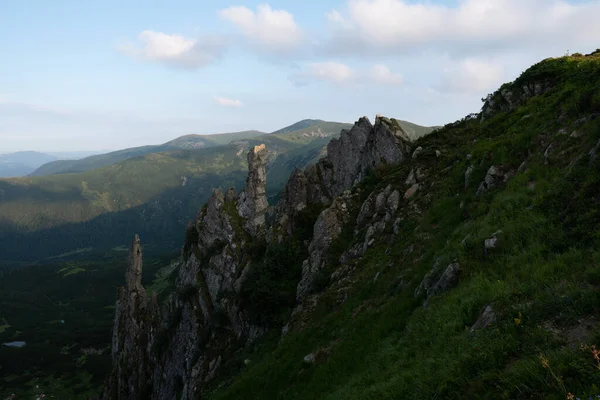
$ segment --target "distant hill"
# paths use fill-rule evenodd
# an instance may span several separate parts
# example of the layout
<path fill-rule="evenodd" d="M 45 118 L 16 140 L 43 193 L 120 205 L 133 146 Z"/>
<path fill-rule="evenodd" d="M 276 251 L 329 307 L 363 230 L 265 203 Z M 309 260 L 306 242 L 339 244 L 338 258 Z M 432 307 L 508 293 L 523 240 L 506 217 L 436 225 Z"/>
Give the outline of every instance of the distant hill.
<path fill-rule="evenodd" d="M 196 213 L 200 204 L 207 200 L 213 188 L 242 187 L 246 178 L 247 166 L 246 154 L 253 145 L 265 143 L 269 151 L 267 195 L 273 200 L 278 196 L 294 167 L 304 168 L 324 155 L 329 141 L 351 125 L 333 122 L 319 122 L 314 125 L 285 133 L 267 134 L 256 131 L 249 131 L 218 135 L 186 135 L 159 146 L 144 146 L 90 157 L 80 160 L 61 161 L 62 166 L 69 165 L 68 172 L 0 180 L 0 261 L 32 261 L 90 248 L 104 249 L 124 243 L 132 230 L 144 235 L 145 243 L 150 246 L 160 245 L 171 251 L 180 244 L 183 227 Z M 58 164 L 53 162 L 39 169 Z"/>
<path fill-rule="evenodd" d="M 0 177 L 15 177 L 24 176 L 30 173 L 42 165 L 57 159 L 57 157 L 48 154 L 32 151 L 20 151 L 22 152 L 17 152 L 5 154 L 0 154 Z"/>
<path fill-rule="evenodd" d="M 81 161 L 98 163 L 107 162 L 103 157 L 128 157 L 120 162 L 82 172 L 57 174 L 0 180 L 0 261 L 35 260 L 69 253 L 87 248 L 112 248 L 127 238 L 118 232 L 128 233 L 133 229 L 144 236 L 147 244 L 176 248 L 184 225 L 192 218 L 215 187 L 242 187 L 247 174 L 247 153 L 252 145 L 266 143 L 277 176 L 270 180 L 268 190 L 271 195 L 280 192 L 294 167 L 306 166 L 301 154 L 313 151 L 306 145 L 313 139 L 318 152 L 337 132 L 327 132 L 327 137 L 306 137 L 301 141 L 290 140 L 285 136 L 302 137 L 301 133 L 293 132 L 275 135 L 249 131 L 233 134 L 209 136 L 210 142 L 202 135 L 191 135 L 178 138 L 165 144 L 164 148 L 176 149 L 155 153 L 157 146 L 146 146 L 87 158 Z M 291 151 L 296 155 L 291 158 L 278 159 Z M 228 144 L 217 144 L 230 139 L 235 139 Z M 35 250 L 31 252 L 31 243 L 36 243 Z"/>
<path fill-rule="evenodd" d="M 428 127 L 415 124 L 408 121 L 401 120 L 397 120 L 397 121 L 403 129 L 409 136 L 412 140 L 416 140 L 432 132 L 437 129 L 442 128 L 439 126 L 432 126 Z"/>
<path fill-rule="evenodd" d="M 61 160 L 51 162 L 42 166 L 30 174 L 30 176 L 41 176 L 55 174 L 76 173 L 89 171 L 93 169 L 108 166 L 131 158 L 148 154 L 181 149 L 194 149 L 212 147 L 228 143 L 234 140 L 254 137 L 265 134 L 264 132 L 254 131 L 239 132 L 209 135 L 186 135 L 160 145 L 150 145 L 120 150 L 103 154 L 96 155 L 77 160 Z"/>
<path fill-rule="evenodd" d="M 305 119 L 286 127 L 273 132 L 271 133 L 274 134 L 282 134 L 291 132 L 304 129 L 318 124 L 326 122 L 326 121 L 321 120 L 317 119 Z"/>

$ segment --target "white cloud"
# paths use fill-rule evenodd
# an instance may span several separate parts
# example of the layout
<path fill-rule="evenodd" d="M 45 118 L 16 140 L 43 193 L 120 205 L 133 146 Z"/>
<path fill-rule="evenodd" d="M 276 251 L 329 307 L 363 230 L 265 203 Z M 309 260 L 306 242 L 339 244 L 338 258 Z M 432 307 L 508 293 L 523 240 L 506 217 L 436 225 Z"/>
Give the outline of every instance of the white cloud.
<path fill-rule="evenodd" d="M 349 67 L 347 65 L 335 62 L 320 62 L 310 64 L 307 69 L 292 76 L 290 79 L 298 85 L 306 85 L 315 81 L 324 81 L 340 85 L 349 83 L 356 78 L 355 72 Z"/>
<path fill-rule="evenodd" d="M 225 43 L 222 39 L 215 37 L 202 37 L 195 39 L 190 39 L 180 35 L 174 34 L 166 34 L 164 33 L 147 30 L 140 33 L 137 38 L 137 43 L 125 42 L 118 45 L 117 49 L 123 53 L 136 58 L 144 60 L 160 62 L 172 66 L 176 66 L 186 68 L 197 68 L 202 67 L 213 62 L 220 57 L 225 47 Z"/>
<path fill-rule="evenodd" d="M 396 85 L 401 84 L 403 80 L 401 74 L 393 73 L 387 66 L 380 64 L 374 65 L 369 71 L 356 71 L 347 65 L 336 62 L 321 62 L 311 64 L 303 71 L 292 76 L 291 78 L 297 85 L 306 85 L 315 81 L 322 81 L 332 83 L 338 85 L 345 85 L 363 83 L 371 83 L 383 85 Z"/>
<path fill-rule="evenodd" d="M 496 61 L 485 61 L 478 59 L 470 58 L 464 60 L 457 64 L 444 69 L 444 80 L 439 90 L 447 91 L 468 92 L 476 92 L 480 93 L 488 90 L 497 88 L 502 82 L 504 75 L 504 67 Z"/>
<path fill-rule="evenodd" d="M 388 85 L 397 85 L 402 84 L 403 78 L 401 74 L 393 73 L 386 65 L 378 64 L 373 66 L 369 74 L 372 81 L 379 84 Z"/>
<path fill-rule="evenodd" d="M 428 3 L 418 3 L 401 0 L 349 0 L 345 12 L 333 11 L 326 14 L 327 20 L 333 24 L 332 35 L 325 50 L 351 54 L 379 53 L 391 50 L 406 51 L 433 50 L 459 54 L 482 52 L 486 50 L 495 51 L 500 48 L 512 49 L 534 45 L 541 46 L 572 48 L 595 44 L 600 40 L 600 25 L 595 21 L 600 13 L 600 1 L 594 0 L 575 4 L 562 0 L 463 0 L 453 7 Z"/>
<path fill-rule="evenodd" d="M 262 4 L 257 7 L 257 11 L 255 12 L 246 7 L 240 6 L 230 7 L 219 11 L 221 17 L 236 25 L 241 32 L 253 42 L 275 51 L 286 51 L 295 48 L 301 41 L 303 36 L 301 31 L 296 23 L 292 14 L 283 10 L 275 10 L 266 4 Z"/>
<path fill-rule="evenodd" d="M 243 103 L 239 100 L 226 98 L 222 97 L 215 97 L 215 102 L 220 105 L 222 106 L 229 107 L 242 107 Z"/>

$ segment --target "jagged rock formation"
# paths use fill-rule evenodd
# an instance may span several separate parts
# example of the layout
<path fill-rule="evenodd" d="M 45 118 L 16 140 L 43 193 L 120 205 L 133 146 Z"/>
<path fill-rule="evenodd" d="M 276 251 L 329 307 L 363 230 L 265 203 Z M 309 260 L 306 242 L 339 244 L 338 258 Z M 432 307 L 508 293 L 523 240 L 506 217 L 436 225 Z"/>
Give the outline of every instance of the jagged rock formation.
<path fill-rule="evenodd" d="M 107 384 L 105 399 L 170 399 L 196 399 L 201 395 L 204 385 L 217 375 L 225 355 L 261 336 L 267 327 L 252 318 L 240 301 L 240 295 L 254 256 L 251 247 L 264 242 L 279 242 L 293 234 L 295 217 L 308 207 L 315 206 L 321 211 L 314 224 L 312 238 L 307 244 L 309 256 L 304 262 L 295 298 L 300 304 L 311 291 L 314 279 L 327 263 L 330 247 L 351 219 L 350 209 L 358 206 L 358 194 L 347 190 L 362 180 L 371 168 L 401 162 L 410 152 L 409 138 L 396 121 L 378 116 L 374 126 L 366 117 L 362 118 L 348 131 L 342 131 L 340 138 L 331 141 L 327 149 L 327 156 L 304 171 L 296 169 L 291 176 L 276 206 L 270 212 L 265 193 L 267 152 L 265 145 L 255 146 L 248 154 L 248 177 L 244 189 L 237 196 L 233 188 L 224 193 L 219 189 L 214 190 L 211 197 L 193 222 L 188 225 L 181 259 L 176 269 L 175 290 L 164 303 L 159 313 L 155 297 L 148 301 L 141 283 L 141 251 L 137 240 L 132 249 L 131 266 L 127 273 L 128 290 L 119 293 L 113 350 L 115 369 Z M 367 229 L 366 244 L 393 218 L 401 200 L 399 191 L 388 188 L 382 192 L 370 196 L 358 218 L 361 227 Z M 267 212 L 273 226 L 267 227 Z M 424 176 L 419 169 L 416 180 Z"/>
<path fill-rule="evenodd" d="M 104 395 L 104 399 L 147 399 L 151 393 L 151 383 L 153 371 L 153 365 L 149 350 L 153 340 L 154 328 L 159 319 L 158 305 L 156 296 L 147 297 L 145 289 L 141 284 L 141 278 L 143 261 L 141 243 L 137 233 L 130 248 L 129 263 L 126 273 L 126 287 L 119 287 L 117 298 L 112 348 L 113 370 L 109 378 Z"/>
<path fill-rule="evenodd" d="M 320 214 L 314 226 L 313 238 L 308 248 L 310 256 L 303 264 L 302 269 L 302 277 L 297 287 L 297 292 L 296 297 L 298 302 L 302 301 L 310 291 L 316 273 L 325 266 L 328 251 L 332 243 L 340 234 L 344 225 L 349 220 L 349 208 L 346 202 L 352 198 L 348 195 L 335 198 L 332 204 Z"/>
<path fill-rule="evenodd" d="M 315 166 L 307 171 L 308 175 L 318 176 L 322 190 L 313 190 L 313 196 L 308 196 L 311 201 L 320 200 L 316 194 L 321 195 L 325 194 L 330 200 L 341 194 L 345 190 L 360 182 L 368 171 L 383 163 L 392 164 L 397 163 L 403 160 L 408 149 L 408 136 L 398 124 L 394 125 L 390 120 L 382 117 L 376 119 L 375 125 L 372 125 L 367 117 L 361 117 L 349 131 L 343 130 L 339 139 L 332 140 L 327 147 L 327 156 L 319 161 Z"/>
<path fill-rule="evenodd" d="M 258 230 L 265 222 L 265 215 L 268 205 L 266 194 L 266 172 L 265 168 L 268 162 L 268 152 L 264 144 L 252 148 L 248 155 L 248 164 L 249 172 L 245 188 L 240 194 L 238 201 L 238 211 L 240 216 L 246 219 L 245 229 L 252 235 L 257 234 Z"/>
<path fill-rule="evenodd" d="M 214 378 L 222 361 L 221 354 L 246 342 L 250 342 L 262 334 L 266 328 L 252 323 L 246 312 L 239 306 L 238 295 L 250 260 L 244 248 L 251 240 L 260 241 L 265 221 L 265 213 L 268 206 L 265 193 L 265 169 L 267 153 L 265 145 L 253 147 L 248 156 L 249 171 L 246 186 L 238 197 L 232 188 L 224 195 L 220 189 L 216 189 L 193 223 L 188 226 L 182 257 L 177 268 L 176 290 L 167 300 L 159 314 L 156 298 L 146 299 L 144 289 L 141 285 L 141 249 L 137 235 L 132 248 L 130 266 L 126 275 L 127 289 L 121 289 L 118 297 L 113 345 L 114 370 L 107 384 L 104 399 L 194 399 L 199 397 L 204 384 Z"/>

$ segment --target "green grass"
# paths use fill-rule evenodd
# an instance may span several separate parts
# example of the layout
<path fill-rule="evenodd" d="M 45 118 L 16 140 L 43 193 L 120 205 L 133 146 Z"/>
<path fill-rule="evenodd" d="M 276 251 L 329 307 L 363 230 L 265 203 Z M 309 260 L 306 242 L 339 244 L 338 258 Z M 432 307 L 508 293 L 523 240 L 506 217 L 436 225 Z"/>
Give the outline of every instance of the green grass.
<path fill-rule="evenodd" d="M 541 96 L 522 100 L 518 108 L 497 112 L 482 123 L 471 117 L 446 126 L 417 142 L 425 149 L 423 155 L 382 173 L 371 182 L 381 189 L 388 185 L 405 191 L 404 179 L 413 166 L 427 170 L 426 186 L 413 197 L 418 213 L 405 202 L 401 207 L 402 228 L 398 236 L 384 235 L 338 280 L 331 280 L 314 307 L 303 312 L 304 329 L 293 329 L 278 345 L 278 334 L 239 354 L 253 360 L 236 375 L 225 376 L 206 391 L 209 399 L 508 399 L 566 399 L 569 392 L 581 398 L 600 395 L 600 373 L 591 351 L 579 349 L 581 344 L 600 345 L 600 251 L 599 213 L 600 161 L 588 155 L 600 137 L 600 118 L 580 120 L 600 111 L 600 55 L 545 60 L 502 88 L 518 93 L 522 86 L 542 79 L 551 82 L 553 88 Z M 412 294 L 439 256 L 445 265 L 457 259 L 462 269 L 459 287 L 431 299 L 427 308 Z M 525 159 L 528 168 L 482 196 L 474 195 L 491 164 L 515 171 Z M 487 304 L 491 304 L 498 318 L 495 324 L 472 335 L 468 331 Z M 501 229 L 498 247 L 485 253 L 483 241 Z M 582 132 L 577 139 L 556 134 L 560 128 Z M 464 189 L 464 173 L 471 163 L 475 169 L 468 187 Z M 303 364 L 304 356 L 310 353 L 319 355 L 315 364 Z M 546 159 L 543 154 L 552 142 L 555 150 Z M 441 157 L 435 157 L 435 150 L 443 151 Z"/>

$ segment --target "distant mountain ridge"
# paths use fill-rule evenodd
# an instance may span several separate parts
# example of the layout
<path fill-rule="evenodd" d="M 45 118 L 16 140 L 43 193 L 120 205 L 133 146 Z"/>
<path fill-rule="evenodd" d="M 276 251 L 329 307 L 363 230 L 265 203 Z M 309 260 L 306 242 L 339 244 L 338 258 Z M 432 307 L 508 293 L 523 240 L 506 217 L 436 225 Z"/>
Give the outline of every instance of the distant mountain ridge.
<path fill-rule="evenodd" d="M 107 166 L 134 157 L 141 156 L 152 153 L 158 153 L 171 150 L 176 150 L 212 147 L 225 144 L 237 139 L 246 139 L 266 134 L 264 132 L 254 131 L 239 132 L 210 135 L 186 135 L 175 139 L 160 145 L 149 145 L 125 149 L 92 156 L 77 160 L 64 160 L 54 161 L 43 165 L 29 175 L 32 176 L 40 176 L 56 174 L 85 172 L 90 170 Z"/>
<path fill-rule="evenodd" d="M 288 126 L 280 129 L 270 133 L 275 134 L 282 134 L 291 132 L 307 128 L 316 125 L 320 123 L 327 122 L 319 119 L 305 119 Z"/>
<path fill-rule="evenodd" d="M 57 157 L 44 153 L 32 151 L 22 151 L 6 154 L 0 154 L 0 178 L 24 176 L 32 172 L 43 164 L 57 160 Z"/>
<path fill-rule="evenodd" d="M 326 146 L 332 138 L 339 137 L 342 129 L 350 128 L 350 124 L 323 121 L 298 130 L 272 134 L 256 131 L 247 131 L 217 135 L 186 135 L 157 146 L 145 146 L 89 157 L 81 160 L 57 161 L 44 165 L 40 170 L 56 166 L 69 168 L 60 173 L 0 180 L 0 261 L 17 260 L 37 260 L 87 248 L 111 248 L 126 239 L 115 232 L 126 232 L 134 228 L 145 236 L 148 244 L 177 245 L 184 224 L 196 214 L 199 205 L 208 199 L 213 187 L 242 187 L 247 169 L 246 154 L 252 146 L 263 143 L 269 148 L 267 197 L 275 200 L 294 168 L 303 169 L 326 154 Z M 35 251 L 28 250 L 35 243 Z M 303 123 L 290 126 L 307 126 Z"/>

